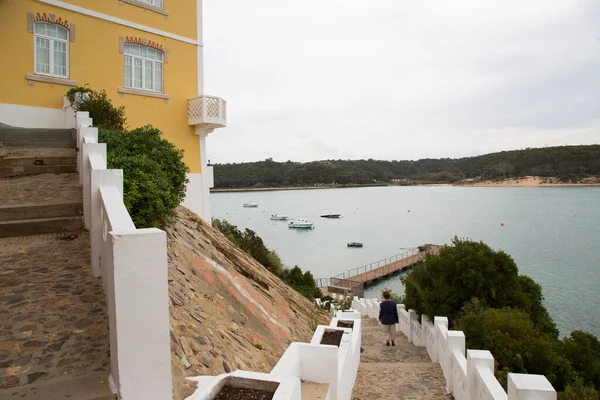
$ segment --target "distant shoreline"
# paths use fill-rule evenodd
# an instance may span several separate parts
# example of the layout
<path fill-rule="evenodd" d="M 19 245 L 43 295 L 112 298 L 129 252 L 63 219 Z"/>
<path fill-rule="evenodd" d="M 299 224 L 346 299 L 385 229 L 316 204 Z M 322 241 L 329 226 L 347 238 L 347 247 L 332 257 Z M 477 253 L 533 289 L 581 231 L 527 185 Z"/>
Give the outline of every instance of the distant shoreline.
<path fill-rule="evenodd" d="M 392 184 L 344 185 L 304 186 L 273 187 L 255 188 L 216 188 L 210 189 L 211 193 L 227 192 L 244 192 L 267 191 L 300 190 L 333 189 L 356 188 L 370 187 L 409 186 L 448 187 L 452 186 L 457 187 L 596 187 L 600 186 L 600 179 L 596 178 L 587 178 L 578 183 L 562 182 L 558 178 L 552 177 L 552 178 L 533 176 L 518 178 L 510 178 L 497 180 L 475 181 L 464 181 L 457 183 L 413 183 L 405 185 Z"/>

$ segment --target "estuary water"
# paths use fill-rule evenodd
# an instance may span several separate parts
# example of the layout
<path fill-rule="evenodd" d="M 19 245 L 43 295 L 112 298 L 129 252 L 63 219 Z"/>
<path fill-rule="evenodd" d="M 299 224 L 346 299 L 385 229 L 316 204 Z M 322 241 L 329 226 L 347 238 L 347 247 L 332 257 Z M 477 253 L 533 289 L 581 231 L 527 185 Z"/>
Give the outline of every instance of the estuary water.
<path fill-rule="evenodd" d="M 576 329 L 588 331 L 600 337 L 600 187 L 495 187 L 489 188 L 438 186 L 392 187 L 211 193 L 213 217 L 226 220 L 242 229 L 251 228 L 263 239 L 267 247 L 276 250 L 285 264 L 310 270 L 316 278 L 326 278 L 395 255 L 424 243 L 447 244 L 456 236 L 485 242 L 493 248 L 507 252 L 516 261 L 520 273 L 528 275 L 542 285 L 546 305 L 564 336 Z M 270 215 L 274 213 L 286 214 L 290 217 L 306 217 L 316 225 L 314 230 L 289 229 L 286 221 L 270 221 Z M 397 275 L 367 288 L 366 296 L 379 297 L 382 288 L 386 287 L 403 294 L 403 288 Z M 346 248 L 349 241 L 364 242 L 364 248 Z M 325 213 L 342 213 L 341 219 L 320 218 Z M 243 204 L 250 201 L 258 203 L 258 208 L 244 208 Z"/>

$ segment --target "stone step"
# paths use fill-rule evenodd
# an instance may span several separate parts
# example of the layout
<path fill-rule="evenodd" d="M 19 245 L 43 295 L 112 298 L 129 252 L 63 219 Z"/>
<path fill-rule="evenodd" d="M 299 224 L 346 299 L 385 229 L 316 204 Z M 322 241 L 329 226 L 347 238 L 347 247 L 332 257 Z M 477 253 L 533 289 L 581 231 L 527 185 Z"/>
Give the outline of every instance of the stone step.
<path fill-rule="evenodd" d="M 362 345 L 363 352 L 361 354 L 361 363 L 380 363 L 384 362 L 391 363 L 432 363 L 425 349 L 417 347 L 409 343 L 400 344 L 396 341 L 397 346 L 385 346 L 384 344 L 372 345 Z"/>
<path fill-rule="evenodd" d="M 39 156 L 17 157 L 12 157 L 8 157 L 0 158 L 0 167 L 21 166 L 29 166 L 52 165 L 76 165 L 76 157 L 74 156 L 67 157 L 55 156 Z"/>
<path fill-rule="evenodd" d="M 67 379 L 60 379 L 39 384 L 34 383 L 12 389 L 0 390 L 0 400 L 12 400 L 16 399 L 31 400 L 117 400 L 117 395 L 112 393 L 108 384 L 108 380 L 106 374 L 94 374 L 75 378 Z"/>
<path fill-rule="evenodd" d="M 41 174 L 56 173 L 73 173 L 77 172 L 76 165 L 72 164 L 66 165 L 20 165 L 4 166 L 0 166 L 0 177 L 7 177 L 24 176 Z"/>
<path fill-rule="evenodd" d="M 301 381 L 301 400 L 325 400 L 326 396 L 329 389 L 329 384 L 323 383 L 317 383 L 305 381 Z"/>
<path fill-rule="evenodd" d="M 30 219 L 6 221 L 0 222 L 0 237 L 10 237 L 23 236 L 38 235 L 50 233 L 57 233 L 81 230 L 84 226 L 82 216 L 71 216 L 69 217 L 62 217 L 46 218 Z"/>
<path fill-rule="evenodd" d="M 40 204 L 36 203 L 16 205 L 0 205 L 0 222 L 20 220 L 37 219 L 61 217 L 73 217 L 82 215 L 83 207 L 82 203 L 79 201 L 72 202 L 67 201 L 63 202 L 53 202 Z"/>
<path fill-rule="evenodd" d="M 79 184 L 79 176 L 75 173 L 67 174 L 43 174 L 18 177 L 0 178 L 0 204 L 5 206 L 9 205 L 36 204 L 42 204 L 60 202 L 82 202 L 83 196 L 82 188 Z"/>
<path fill-rule="evenodd" d="M 76 146 L 75 139 L 74 129 L 44 129 L 22 128 L 13 127 L 4 125 L 0 129 L 0 142 L 3 146 L 18 147 L 72 147 Z"/>
<path fill-rule="evenodd" d="M 439 363 L 398 363 L 394 362 L 366 363 L 361 362 L 352 394 L 352 400 L 363 400 L 384 399 L 388 400 L 405 399 L 450 400 L 453 396 L 445 392 L 445 379 Z"/>

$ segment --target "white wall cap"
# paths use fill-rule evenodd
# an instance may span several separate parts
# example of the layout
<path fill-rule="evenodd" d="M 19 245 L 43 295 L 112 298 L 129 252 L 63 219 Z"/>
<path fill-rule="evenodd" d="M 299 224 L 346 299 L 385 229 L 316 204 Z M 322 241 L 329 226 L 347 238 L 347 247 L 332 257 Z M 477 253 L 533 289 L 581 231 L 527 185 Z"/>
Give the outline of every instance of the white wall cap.
<path fill-rule="evenodd" d="M 469 350 L 471 349 L 467 350 L 467 359 L 489 360 L 494 360 L 493 356 L 490 351 L 486 350 Z"/>
<path fill-rule="evenodd" d="M 508 395 L 511 400 L 525 400 L 533 398 L 537 400 L 555 400 L 557 397 L 556 391 L 546 377 L 542 375 L 526 374 L 508 373 Z"/>
<path fill-rule="evenodd" d="M 447 334 L 449 338 L 450 337 L 458 337 L 465 338 L 463 331 L 461 331 L 449 330 Z"/>

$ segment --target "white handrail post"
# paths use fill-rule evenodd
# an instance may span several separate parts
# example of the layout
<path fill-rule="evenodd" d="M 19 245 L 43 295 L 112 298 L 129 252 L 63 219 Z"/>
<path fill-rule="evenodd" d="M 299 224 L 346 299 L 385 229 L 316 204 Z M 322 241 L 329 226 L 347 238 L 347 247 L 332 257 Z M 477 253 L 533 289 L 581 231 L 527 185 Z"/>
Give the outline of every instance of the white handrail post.
<path fill-rule="evenodd" d="M 91 200 L 91 227 L 90 231 L 91 241 L 91 259 L 93 276 L 98 277 L 102 276 L 101 256 L 102 252 L 103 235 L 102 217 L 102 202 L 99 189 L 102 186 L 110 186 L 115 187 L 123 194 L 123 181 L 122 170 L 109 170 L 98 168 L 94 168 L 91 172 L 91 182 L 90 186 Z M 105 156 L 96 162 L 97 157 L 92 156 L 91 160 L 96 164 L 106 167 Z M 106 144 L 101 144 L 104 149 L 104 154 L 106 151 Z"/>
<path fill-rule="evenodd" d="M 543 400 L 557 400 L 557 393 L 551 384 L 545 376 L 541 375 L 524 374 L 508 373 L 508 400 L 526 400 L 530 399 Z"/>
<path fill-rule="evenodd" d="M 97 142 L 98 134 L 98 129 L 93 127 L 80 127 L 78 136 L 79 136 L 78 148 L 77 157 L 79 169 L 78 168 L 79 176 L 79 184 L 83 185 L 85 173 L 85 167 L 86 163 L 83 152 L 84 154 L 83 147 L 87 137 L 88 142 L 92 141 Z"/>
<path fill-rule="evenodd" d="M 410 309 L 408 310 L 409 316 L 409 322 L 408 326 L 409 336 L 408 338 L 410 342 L 414 344 L 415 338 L 413 334 L 413 326 L 415 322 L 417 322 L 418 318 L 417 314 L 415 310 Z"/>
<path fill-rule="evenodd" d="M 77 171 L 81 173 L 81 166 L 82 158 L 80 157 L 81 147 L 81 138 L 80 131 L 82 127 L 87 127 L 92 126 L 93 122 L 92 118 L 90 118 L 88 112 L 76 112 L 76 144 L 78 153 L 77 154 Z"/>
<path fill-rule="evenodd" d="M 493 374 L 494 368 L 494 359 L 490 351 L 486 350 L 467 350 L 467 378 L 468 400 L 480 400 L 476 390 L 477 370 L 476 372 L 477 367 L 483 367 L 491 370 Z"/>
<path fill-rule="evenodd" d="M 172 399 L 171 361 L 169 323 L 167 245 L 166 232 L 153 228 L 121 232 L 113 231 L 108 234 L 112 246 L 114 295 L 115 303 L 118 303 L 118 310 L 110 319 L 111 337 L 114 333 L 118 346 L 111 348 L 111 360 L 113 373 L 118 383 L 120 397 L 124 399 L 138 400 L 149 399 Z"/>
<path fill-rule="evenodd" d="M 401 314 L 402 316 L 402 311 L 406 311 L 406 306 L 403 304 L 397 304 L 397 310 L 399 318 L 399 322 L 396 326 L 396 331 L 398 332 L 402 332 L 402 321 Z"/>
<path fill-rule="evenodd" d="M 453 393 L 455 387 L 458 384 L 454 382 L 454 356 L 453 358 L 454 351 L 458 351 L 463 355 L 465 354 L 465 350 L 466 340 L 464 333 L 461 331 L 448 331 L 447 336 L 447 351 L 444 355 L 445 361 L 446 389 L 448 393 Z"/>
<path fill-rule="evenodd" d="M 448 328 L 448 321 L 447 317 L 435 316 L 433 321 L 434 329 L 434 336 L 435 344 L 433 347 L 432 362 L 439 362 L 441 355 L 440 346 L 442 342 L 439 329 L 438 330 L 438 325 L 442 325 Z"/>

